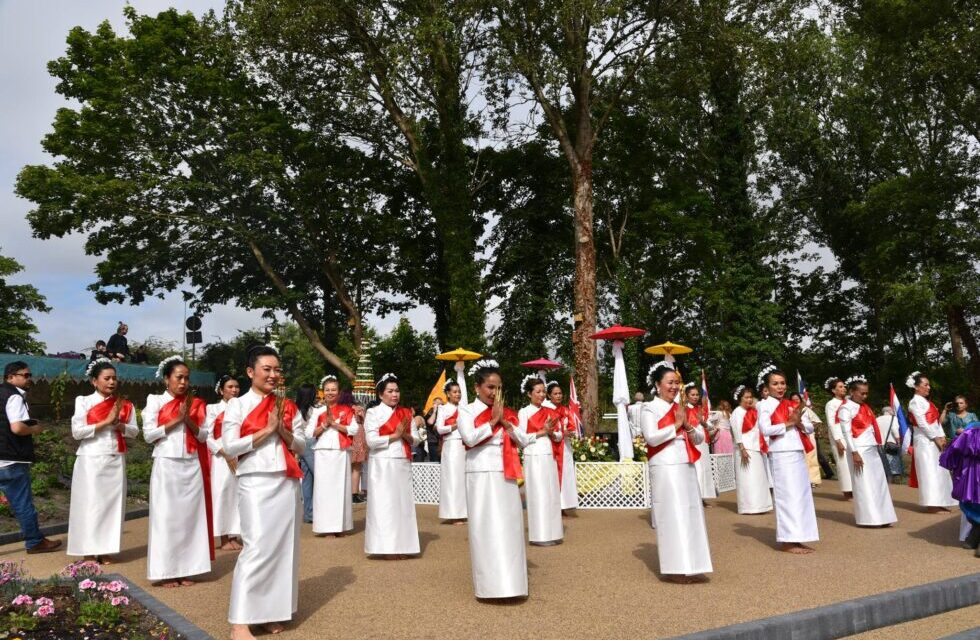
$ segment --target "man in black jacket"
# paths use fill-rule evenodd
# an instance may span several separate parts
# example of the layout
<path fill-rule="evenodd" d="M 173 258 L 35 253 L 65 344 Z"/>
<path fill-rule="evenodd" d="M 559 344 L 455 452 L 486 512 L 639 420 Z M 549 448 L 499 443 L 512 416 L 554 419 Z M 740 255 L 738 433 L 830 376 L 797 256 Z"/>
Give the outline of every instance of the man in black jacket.
<path fill-rule="evenodd" d="M 21 361 L 8 363 L 4 370 L 4 381 L 0 386 L 0 404 L 5 410 L 0 412 L 0 490 L 6 496 L 15 515 L 19 521 L 28 554 L 52 552 L 61 546 L 61 541 L 49 540 L 41 534 L 31 488 L 30 466 L 35 460 L 33 437 L 43 429 L 30 417 L 28 407 L 24 396 L 33 383 L 31 373 L 27 364 Z"/>

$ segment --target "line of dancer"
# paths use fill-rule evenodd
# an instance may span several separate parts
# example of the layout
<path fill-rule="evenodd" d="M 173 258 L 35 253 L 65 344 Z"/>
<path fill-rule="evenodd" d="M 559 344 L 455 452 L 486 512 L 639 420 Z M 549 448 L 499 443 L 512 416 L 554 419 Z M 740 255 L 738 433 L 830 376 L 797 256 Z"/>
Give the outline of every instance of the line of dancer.
<path fill-rule="evenodd" d="M 368 409 L 340 403 L 340 386 L 336 376 L 322 378 L 323 403 L 304 414 L 283 396 L 284 382 L 278 351 L 259 345 L 247 353 L 248 390 L 241 395 L 236 379 L 222 375 L 215 388 L 220 401 L 208 407 L 190 392 L 190 368 L 178 355 L 165 359 L 158 368 L 166 390 L 148 397 L 142 412 L 144 439 L 153 445 L 146 578 L 163 588 L 188 586 L 212 568 L 215 536 L 223 550 L 240 551 L 233 575 L 228 617 L 234 640 L 251 640 L 253 626 L 279 634 L 297 611 L 302 472 L 297 461 L 311 439 L 314 453 L 313 534 L 343 536 L 353 530 L 351 452 L 354 438 L 362 434 L 371 453 L 367 461 L 371 489 L 365 521 L 365 554 L 377 558 L 404 559 L 421 553 L 412 482 L 412 447 L 422 442 L 413 412 L 400 404 L 398 376 L 387 372 L 376 382 L 377 403 Z M 528 375 L 519 384 L 527 404 L 516 412 L 503 403 L 504 382 L 498 362 L 485 358 L 471 365 L 468 378 L 476 397 L 469 403 L 463 366 L 443 388 L 448 401 L 434 423 L 443 440 L 439 518 L 447 523 L 467 525 L 474 593 L 478 599 L 519 599 L 528 597 L 527 545 L 554 546 L 564 541 L 563 513 L 579 504 L 569 438 L 575 430 L 559 384 Z M 651 523 L 656 532 L 660 572 L 665 580 L 684 584 L 704 581 L 713 570 L 703 500 L 715 496 L 705 444 L 714 434 L 700 410 L 700 389 L 683 385 L 673 363 L 662 361 L 649 369 L 647 382 L 653 397 L 638 408 L 638 427 L 646 446 L 651 495 Z M 738 513 L 748 515 L 775 512 L 777 547 L 791 554 L 811 554 L 819 537 L 806 454 L 813 446 L 803 406 L 787 398 L 787 376 L 773 365 L 760 371 L 754 388 L 741 384 L 733 393 L 732 428 Z M 120 551 L 126 492 L 126 440 L 138 435 L 135 406 L 116 394 L 119 383 L 114 363 L 96 359 L 87 370 L 95 392 L 76 399 L 71 432 L 80 443 L 74 471 L 67 553 L 107 563 Z M 868 405 L 868 379 L 859 375 L 842 380 L 832 377 L 825 385 L 834 396 L 825 409 L 845 498 L 853 495 L 855 525 L 887 528 L 897 520 L 879 447 L 884 443 L 875 414 Z M 916 392 L 909 405 L 912 422 L 913 484 L 919 488 L 919 504 L 932 512 L 948 511 L 953 504 L 951 474 L 939 466 L 939 454 L 946 446 L 926 375 L 914 371 L 907 383 Z M 521 483 L 526 497 L 527 529 L 524 523 Z"/>

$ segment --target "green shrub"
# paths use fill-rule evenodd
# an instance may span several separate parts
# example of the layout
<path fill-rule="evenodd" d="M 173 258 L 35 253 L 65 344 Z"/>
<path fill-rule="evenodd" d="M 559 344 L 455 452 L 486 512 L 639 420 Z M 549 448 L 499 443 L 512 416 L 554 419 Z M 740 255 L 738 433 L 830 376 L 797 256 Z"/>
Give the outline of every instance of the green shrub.
<path fill-rule="evenodd" d="M 110 627 L 119 622 L 120 616 L 120 612 L 118 607 L 112 605 L 109 601 L 103 600 L 82 601 L 79 606 L 79 615 L 76 622 L 80 625 L 92 624 L 103 627 Z"/>

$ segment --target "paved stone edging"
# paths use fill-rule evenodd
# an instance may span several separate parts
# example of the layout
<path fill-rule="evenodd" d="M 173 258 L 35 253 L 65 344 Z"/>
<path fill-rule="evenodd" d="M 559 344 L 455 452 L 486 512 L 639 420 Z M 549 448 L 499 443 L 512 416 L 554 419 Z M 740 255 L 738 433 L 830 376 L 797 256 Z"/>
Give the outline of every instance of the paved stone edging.
<path fill-rule="evenodd" d="M 148 610 L 188 640 L 214 640 L 214 638 L 190 622 L 180 614 L 151 595 L 146 591 L 121 574 L 103 574 L 101 578 L 112 580 L 116 579 L 125 582 L 128 586 L 128 595 L 136 600 Z"/>
<path fill-rule="evenodd" d="M 969 575 L 860 598 L 806 610 L 718 628 L 676 637 L 675 640 L 749 640 L 778 638 L 782 640 L 830 640 L 927 617 L 960 608 L 980 604 L 980 572 Z M 977 637 L 980 632 L 973 630 L 949 638 L 959 640 Z"/>
<path fill-rule="evenodd" d="M 975 628 L 963 631 L 959 633 L 942 638 L 941 640 L 975 640 L 980 639 L 980 627 L 975 627 Z"/>
<path fill-rule="evenodd" d="M 68 529 L 68 522 L 58 524 L 50 525 L 40 528 L 42 535 L 47 536 L 67 533 Z M 0 545 L 5 545 L 24 540 L 20 531 L 6 533 L 0 534 Z M 127 512 L 123 518 L 127 521 L 147 517 L 149 513 L 149 508 L 140 508 Z"/>

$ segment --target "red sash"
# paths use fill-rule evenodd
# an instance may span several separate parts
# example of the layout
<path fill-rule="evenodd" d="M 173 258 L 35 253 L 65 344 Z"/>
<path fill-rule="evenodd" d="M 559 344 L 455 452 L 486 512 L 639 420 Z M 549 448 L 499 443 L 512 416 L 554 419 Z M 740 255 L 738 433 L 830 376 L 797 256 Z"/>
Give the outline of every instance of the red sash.
<path fill-rule="evenodd" d="M 561 429 L 560 420 L 557 411 L 541 406 L 537 412 L 528 419 L 527 433 L 536 433 L 540 432 L 545 428 L 545 424 L 549 418 L 556 418 L 556 423 L 555 433 L 560 433 Z M 559 488 L 561 485 L 563 469 L 564 450 L 562 441 L 555 442 L 548 433 L 549 440 L 551 445 L 553 456 L 556 461 L 558 470 Z"/>
<path fill-rule="evenodd" d="M 87 424 L 95 424 L 104 421 L 108 416 L 112 410 L 116 402 L 116 398 L 111 396 L 91 408 L 86 415 L 86 420 Z M 133 411 L 133 404 L 128 401 L 123 401 L 118 418 L 119 421 L 125 424 L 129 421 Z M 127 447 L 123 433 L 115 431 L 118 453 L 127 453 Z"/>
<path fill-rule="evenodd" d="M 517 447 L 508 435 L 504 434 L 502 438 L 504 477 L 511 480 L 523 480 L 523 472 Z M 474 419 L 474 426 L 479 427 L 490 422 L 492 415 L 492 408 L 488 407 Z M 491 435 L 472 447 L 464 445 L 467 450 L 480 446 L 491 440 L 493 436 L 505 428 L 501 422 L 492 428 Z M 518 423 L 518 416 L 513 410 L 504 407 L 503 420 L 515 425 Z"/>
<path fill-rule="evenodd" d="M 741 433 L 744 434 L 749 432 L 756 427 L 758 416 L 758 411 L 755 407 L 746 410 L 745 415 L 743 419 Z M 759 438 L 760 452 L 767 454 L 768 452 L 768 446 L 760 429 L 758 434 Z"/>
<path fill-rule="evenodd" d="M 223 422 L 225 413 L 223 410 L 216 418 L 213 427 L 212 431 L 212 435 L 216 441 L 221 438 Z"/>
<path fill-rule="evenodd" d="M 328 408 L 336 422 L 344 426 L 350 425 L 354 415 L 352 407 L 338 404 Z M 345 450 L 351 447 L 353 443 L 353 438 L 345 433 L 338 431 L 339 442 L 341 450 Z M 326 411 L 319 416 L 316 426 L 323 426 L 326 422 Z"/>
<path fill-rule="evenodd" d="M 691 441 L 686 429 L 682 427 L 677 430 L 677 434 L 682 434 L 688 455 L 689 463 L 695 463 L 700 459 L 701 453 Z M 676 413 L 679 406 L 677 403 L 671 403 L 671 407 L 658 423 L 658 429 L 673 428 L 676 422 Z M 647 459 L 651 461 L 652 457 L 673 443 L 669 441 L 653 447 L 647 445 Z"/>
<path fill-rule="evenodd" d="M 851 434 L 853 438 L 857 438 L 863 434 L 869 427 L 873 429 L 875 440 L 878 445 L 882 445 L 882 440 L 875 415 L 872 409 L 866 404 L 862 403 L 859 407 L 858 413 L 852 418 L 851 427 Z M 844 404 L 838 409 L 835 419 L 839 421 L 839 413 Z"/>
<path fill-rule="evenodd" d="M 568 433 L 577 433 L 571 419 L 571 412 L 567 405 L 557 406 L 555 410 L 559 417 L 559 421 L 562 431 Z"/>
<path fill-rule="evenodd" d="M 791 413 L 799 405 L 784 398 L 778 402 L 779 404 L 771 417 L 771 425 L 782 424 L 785 425 Z M 809 437 L 802 431 L 802 424 L 798 424 L 796 430 L 806 453 L 813 451 L 814 446 Z"/>
<path fill-rule="evenodd" d="M 206 446 L 199 446 L 199 442 L 185 423 L 185 446 L 188 453 L 197 453 L 198 459 L 202 473 L 208 534 L 208 544 L 211 561 L 215 559 L 213 539 L 213 510 L 210 477 L 210 454 Z M 178 396 L 161 407 L 158 416 L 158 424 L 164 424 L 176 418 L 186 400 L 186 396 Z M 206 404 L 199 398 L 194 398 L 185 418 L 200 427 L 204 426 L 206 415 Z"/>
<path fill-rule="evenodd" d="M 241 425 L 240 437 L 251 435 L 265 428 L 267 424 L 270 413 L 275 410 L 276 400 L 276 394 L 270 393 L 250 412 Z M 295 456 L 282 438 L 276 435 L 279 439 L 284 455 L 286 466 L 286 475 L 291 478 L 302 479 L 303 475 Z M 292 401 L 287 399 L 285 403 L 283 419 L 283 424 L 286 430 L 292 432 L 292 424 L 298 411 L 297 406 Z"/>
<path fill-rule="evenodd" d="M 443 424 L 448 427 L 455 426 L 458 420 L 458 413 L 459 415 L 458 408 L 453 414 L 444 420 Z"/>
<path fill-rule="evenodd" d="M 930 400 L 926 415 L 927 424 L 925 425 L 919 425 L 914 413 L 910 409 L 909 414 L 912 420 L 914 426 L 921 429 L 932 423 L 938 423 L 940 414 L 936 406 Z M 909 488 L 918 488 L 918 484 L 915 463 L 914 446 L 910 446 L 908 452 L 911 458 L 911 465 L 909 479 Z"/>
<path fill-rule="evenodd" d="M 411 421 L 414 415 L 411 409 L 399 406 L 394 408 L 393 412 L 389 418 L 379 429 L 379 435 L 385 436 L 389 436 L 393 434 L 398 426 L 406 417 Z M 405 457 L 412 462 L 412 456 L 411 445 L 406 441 L 402 439 L 402 445 L 405 453 Z"/>

